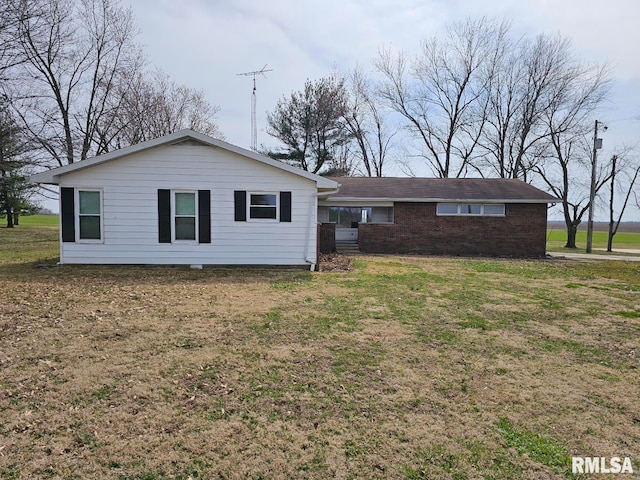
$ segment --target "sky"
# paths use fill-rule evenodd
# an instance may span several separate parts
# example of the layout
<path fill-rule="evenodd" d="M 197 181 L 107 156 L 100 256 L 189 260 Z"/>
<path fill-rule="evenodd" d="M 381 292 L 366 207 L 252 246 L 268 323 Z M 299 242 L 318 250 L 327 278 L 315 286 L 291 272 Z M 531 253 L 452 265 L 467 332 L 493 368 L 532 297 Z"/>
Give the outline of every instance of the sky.
<path fill-rule="evenodd" d="M 247 148 L 251 142 L 251 77 L 236 75 L 265 68 L 273 70 L 257 80 L 257 109 L 258 145 L 275 146 L 277 142 L 265 133 L 267 111 L 272 111 L 279 99 L 303 88 L 306 79 L 314 80 L 328 75 L 334 70 L 345 72 L 358 65 L 369 70 L 381 47 L 415 54 L 425 38 L 439 35 L 447 23 L 485 16 L 512 21 L 512 31 L 517 35 L 560 34 L 571 41 L 575 54 L 585 61 L 610 64 L 614 83 L 611 99 L 597 117 L 608 126 L 598 157 L 605 158 L 624 145 L 640 144 L 640 29 L 637 25 L 640 18 L 640 0 L 501 0 L 272 0 L 265 2 L 248 0 L 122 0 L 130 5 L 140 29 L 138 39 L 148 56 L 150 65 L 166 71 L 174 80 L 204 92 L 209 102 L 220 107 L 217 121 L 228 142 Z M 640 220 L 640 212 L 634 211 L 631 220 Z M 401 171 L 392 169 L 388 174 L 400 176 Z"/>

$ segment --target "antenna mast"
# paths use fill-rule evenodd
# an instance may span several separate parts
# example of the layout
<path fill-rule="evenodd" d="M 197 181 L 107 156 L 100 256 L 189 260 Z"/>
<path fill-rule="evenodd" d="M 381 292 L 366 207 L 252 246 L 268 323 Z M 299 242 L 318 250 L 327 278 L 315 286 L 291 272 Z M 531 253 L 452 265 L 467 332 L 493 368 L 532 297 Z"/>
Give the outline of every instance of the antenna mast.
<path fill-rule="evenodd" d="M 253 77 L 253 88 L 251 100 L 251 148 L 253 151 L 257 151 L 257 133 L 256 110 L 256 78 L 259 74 L 266 78 L 265 72 L 269 72 L 274 70 L 270 69 L 266 69 L 267 65 L 265 64 L 260 70 L 248 72 L 240 73 L 236 74 L 239 76 L 249 76 Z"/>

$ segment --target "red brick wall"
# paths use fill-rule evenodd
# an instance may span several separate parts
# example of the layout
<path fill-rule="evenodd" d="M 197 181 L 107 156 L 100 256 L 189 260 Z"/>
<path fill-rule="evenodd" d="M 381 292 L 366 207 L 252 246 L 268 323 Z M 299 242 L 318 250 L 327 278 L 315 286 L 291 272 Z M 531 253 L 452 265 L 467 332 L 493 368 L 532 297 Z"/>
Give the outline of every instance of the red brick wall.
<path fill-rule="evenodd" d="M 336 223 L 322 223 L 318 225 L 318 248 L 319 252 L 324 254 L 331 253 L 335 252 L 335 233 Z"/>
<path fill-rule="evenodd" d="M 543 257 L 546 252 L 546 234 L 547 208 L 546 204 L 505 204 L 505 216 L 496 217 L 488 216 L 436 216 L 436 203 L 394 203 L 394 224 L 359 224 L 359 250 L 370 253 L 403 253 L 534 257 Z"/>

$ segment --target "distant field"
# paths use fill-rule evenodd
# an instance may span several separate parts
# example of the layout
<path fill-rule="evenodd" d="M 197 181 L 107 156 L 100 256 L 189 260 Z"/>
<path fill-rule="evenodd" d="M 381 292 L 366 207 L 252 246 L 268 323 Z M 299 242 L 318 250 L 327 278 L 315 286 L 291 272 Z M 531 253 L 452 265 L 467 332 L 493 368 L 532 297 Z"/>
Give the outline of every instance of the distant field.
<path fill-rule="evenodd" d="M 57 227 L 24 225 L 0 231 L 0 479 L 75 479 L 108 478 L 113 480 L 336 478 L 349 479 L 575 479 L 571 474 L 571 456 L 631 457 L 635 471 L 640 470 L 640 351 L 640 264 L 628 262 L 539 261 L 397 256 L 358 256 L 352 272 L 328 274 L 294 270 L 193 269 L 149 266 L 54 266 L 58 255 Z"/>
<path fill-rule="evenodd" d="M 640 233 L 621 232 L 616 234 L 613 241 L 613 249 L 640 249 Z M 564 247 L 567 238 L 566 231 L 561 229 L 549 229 L 547 232 L 547 249 L 551 251 L 565 251 Z M 606 249 L 608 237 L 608 233 L 603 231 L 594 231 L 593 236 L 593 249 Z M 580 229 L 577 233 L 576 241 L 577 249 L 586 249 L 586 231 Z"/>
<path fill-rule="evenodd" d="M 59 219 L 58 215 L 31 215 L 27 216 L 21 216 L 19 219 L 19 225 L 42 226 L 57 226 L 59 223 Z M 6 226 L 6 219 L 0 219 L 0 226 Z"/>

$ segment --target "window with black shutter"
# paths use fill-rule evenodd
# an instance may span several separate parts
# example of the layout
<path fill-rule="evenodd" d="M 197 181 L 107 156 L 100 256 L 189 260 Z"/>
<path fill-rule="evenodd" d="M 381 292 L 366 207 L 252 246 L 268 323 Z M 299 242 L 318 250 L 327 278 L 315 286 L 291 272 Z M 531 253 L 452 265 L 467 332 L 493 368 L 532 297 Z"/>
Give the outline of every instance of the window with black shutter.
<path fill-rule="evenodd" d="M 158 189 L 158 215 L 159 243 L 185 242 L 211 243 L 211 195 L 209 190 L 188 191 L 180 190 Z"/>
<path fill-rule="evenodd" d="M 277 192 L 271 192 L 257 191 L 253 192 L 241 191 L 234 191 L 234 217 L 235 221 L 291 222 L 292 200 L 292 193 L 287 191 Z"/>

